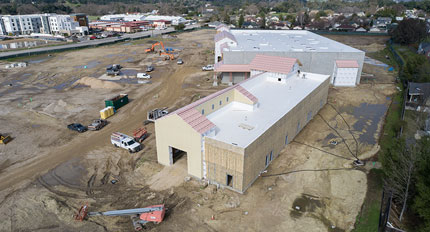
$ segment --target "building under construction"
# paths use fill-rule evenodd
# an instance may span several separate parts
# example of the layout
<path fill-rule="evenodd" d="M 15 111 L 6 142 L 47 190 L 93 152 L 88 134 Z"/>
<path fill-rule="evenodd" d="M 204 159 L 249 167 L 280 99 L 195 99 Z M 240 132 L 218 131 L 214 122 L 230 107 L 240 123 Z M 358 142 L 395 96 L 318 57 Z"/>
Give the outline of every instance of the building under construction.
<path fill-rule="evenodd" d="M 331 83 L 336 86 L 354 86 L 360 83 L 360 79 L 365 56 L 365 52 L 308 31 L 304 30 L 230 30 L 226 25 L 220 25 L 215 36 L 215 70 L 221 77 L 223 83 L 237 83 L 249 77 L 249 65 L 256 55 L 260 54 L 265 55 L 296 58 L 301 66 L 302 71 L 330 75 L 332 76 Z"/>
<path fill-rule="evenodd" d="M 224 89 L 177 110 L 155 121 L 155 127 L 158 163 L 165 165 L 173 165 L 180 158 L 186 157 L 188 173 L 193 176 L 241 192 L 246 190 L 279 154 L 282 149 L 292 140 L 323 106 L 326 102 L 330 80 L 329 75 L 300 72 L 297 59 L 292 58 L 257 55 L 251 63 L 250 68 L 250 77 L 236 85 Z"/>

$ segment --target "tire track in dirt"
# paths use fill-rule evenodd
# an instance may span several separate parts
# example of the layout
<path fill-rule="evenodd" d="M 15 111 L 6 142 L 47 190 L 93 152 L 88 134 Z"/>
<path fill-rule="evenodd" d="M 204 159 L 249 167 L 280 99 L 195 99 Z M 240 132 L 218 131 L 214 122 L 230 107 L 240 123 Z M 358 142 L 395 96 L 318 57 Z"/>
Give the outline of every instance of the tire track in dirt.
<path fill-rule="evenodd" d="M 81 157 L 91 150 L 110 145 L 109 138 L 110 134 L 116 131 L 131 131 L 141 124 L 146 117 L 147 111 L 160 106 L 172 106 L 181 95 L 185 93 L 180 87 L 187 76 L 200 70 L 196 68 L 183 66 L 176 69 L 172 76 L 165 72 L 161 78 L 162 82 L 160 86 L 149 92 L 139 99 L 136 99 L 122 108 L 120 114 L 124 114 L 127 119 L 120 122 L 112 122 L 97 134 L 92 134 L 87 137 L 81 136 L 77 136 L 69 143 L 54 149 L 47 154 L 39 157 L 32 162 L 21 166 L 19 169 L 14 169 L 4 173 L 0 177 L 0 191 L 15 185 L 26 179 L 31 179 L 35 176 L 41 175 L 54 168 L 61 163 L 74 157 Z M 155 94 L 159 94 L 159 98 L 155 99 L 149 104 L 145 104 L 148 100 L 152 100 Z M 146 107 L 136 107 L 134 106 L 147 105 Z"/>

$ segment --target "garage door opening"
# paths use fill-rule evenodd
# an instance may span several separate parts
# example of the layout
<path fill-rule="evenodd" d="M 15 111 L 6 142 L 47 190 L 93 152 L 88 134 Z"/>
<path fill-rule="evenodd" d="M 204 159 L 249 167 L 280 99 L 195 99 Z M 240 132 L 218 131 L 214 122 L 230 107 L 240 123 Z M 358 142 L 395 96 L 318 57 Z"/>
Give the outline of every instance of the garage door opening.
<path fill-rule="evenodd" d="M 228 174 L 227 175 L 227 181 L 226 185 L 230 187 L 233 187 L 233 176 Z"/>
<path fill-rule="evenodd" d="M 186 157 L 187 153 L 184 151 L 173 147 L 169 147 L 169 151 L 170 155 L 171 164 L 175 164 L 177 161 L 181 159 L 181 158 Z M 183 158 L 185 159 L 187 158 Z"/>

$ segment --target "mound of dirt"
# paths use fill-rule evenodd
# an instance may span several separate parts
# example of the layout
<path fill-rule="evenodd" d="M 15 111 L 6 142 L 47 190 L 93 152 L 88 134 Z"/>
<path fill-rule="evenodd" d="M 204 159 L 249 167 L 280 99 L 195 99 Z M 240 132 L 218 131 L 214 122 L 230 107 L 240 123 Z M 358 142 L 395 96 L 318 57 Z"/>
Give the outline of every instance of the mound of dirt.
<path fill-rule="evenodd" d="M 91 77 L 84 77 L 73 84 L 76 85 L 80 84 L 85 85 L 91 87 L 89 88 L 98 89 L 119 89 L 123 87 L 120 84 L 109 81 L 104 81 Z"/>

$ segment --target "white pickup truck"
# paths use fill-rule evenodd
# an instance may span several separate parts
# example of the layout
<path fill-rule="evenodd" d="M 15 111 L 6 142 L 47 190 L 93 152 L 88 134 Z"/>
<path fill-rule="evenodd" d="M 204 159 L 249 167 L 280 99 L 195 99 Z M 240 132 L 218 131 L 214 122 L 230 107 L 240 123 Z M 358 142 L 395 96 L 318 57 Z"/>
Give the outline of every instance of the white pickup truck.
<path fill-rule="evenodd" d="M 114 132 L 111 136 L 111 143 L 116 147 L 120 147 L 126 149 L 131 153 L 140 151 L 142 149 L 141 145 L 134 140 L 135 139 L 127 135 L 123 134 L 119 132 Z"/>

